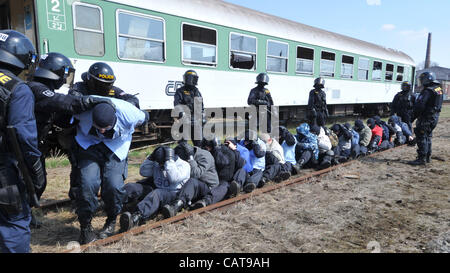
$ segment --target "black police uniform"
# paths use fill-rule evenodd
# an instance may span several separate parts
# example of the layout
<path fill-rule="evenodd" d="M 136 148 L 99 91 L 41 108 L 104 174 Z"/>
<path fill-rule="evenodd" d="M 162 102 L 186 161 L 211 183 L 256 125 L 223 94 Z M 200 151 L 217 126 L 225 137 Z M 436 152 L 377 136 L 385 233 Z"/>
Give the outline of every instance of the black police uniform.
<path fill-rule="evenodd" d="M 432 133 L 438 122 L 443 102 L 443 90 L 439 83 L 434 83 L 429 86 L 424 88 L 418 97 L 414 106 L 414 119 L 417 119 L 415 131 L 417 139 L 417 146 L 418 160 L 423 162 L 424 161 L 430 162 L 432 151 Z"/>
<path fill-rule="evenodd" d="M 311 90 L 309 94 L 308 106 L 307 111 L 308 111 L 307 115 L 310 126 L 316 125 L 321 126 L 325 126 L 326 120 L 329 116 L 327 107 L 326 98 L 326 93 L 318 86 L 316 86 L 315 89 Z"/>
<path fill-rule="evenodd" d="M 247 101 L 248 105 L 253 105 L 257 107 L 258 114 L 256 115 L 258 116 L 257 125 L 258 131 L 259 129 L 259 118 L 260 120 L 259 106 L 263 105 L 267 106 L 267 132 L 270 133 L 271 131 L 271 116 L 272 116 L 271 112 L 272 108 L 270 108 L 274 105 L 272 97 L 269 90 L 263 85 L 261 84 L 257 84 L 259 85 L 251 90 Z"/>
<path fill-rule="evenodd" d="M 37 81 L 27 83 L 34 95 L 35 99 L 35 112 L 38 134 L 38 140 L 39 150 L 42 152 L 41 161 L 45 171 L 45 158 L 48 154 L 49 148 L 48 138 L 54 128 L 55 125 L 61 128 L 68 128 L 72 126 L 68 121 L 69 121 L 72 115 L 81 113 L 92 108 L 98 103 L 105 100 L 68 95 L 57 93 L 50 87 Z M 41 191 L 37 192 L 38 198 L 40 198 L 46 186 L 46 181 L 45 184 Z"/>
<path fill-rule="evenodd" d="M 77 96 L 82 96 L 93 95 L 116 98 L 124 100 L 132 104 L 138 108 L 140 109 L 139 100 L 136 96 L 127 93 L 118 87 L 112 86 L 108 93 L 98 93 L 94 91 L 89 90 L 85 73 L 84 72 L 82 77 L 83 81 L 75 83 L 74 85 L 69 92 L 69 94 Z"/>
<path fill-rule="evenodd" d="M 415 101 L 415 97 L 411 95 L 409 90 L 405 90 L 396 94 L 393 100 L 391 108 L 391 116 L 395 114 L 401 118 L 403 122 L 404 122 L 409 126 L 410 130 L 412 130 L 413 108 Z"/>
<path fill-rule="evenodd" d="M 174 98 L 174 106 L 180 105 L 184 105 L 188 107 L 190 111 L 191 119 L 191 139 L 194 145 L 198 147 L 201 145 L 201 140 L 203 137 L 203 126 L 206 121 L 204 115 L 204 107 L 202 95 L 197 87 L 189 85 L 184 85 L 177 89 Z M 198 98 L 201 102 L 201 116 L 202 116 L 201 120 L 197 122 L 195 118 L 194 107 L 194 101 Z M 195 139 L 195 130 L 196 126 L 200 126 L 201 130 L 200 129 L 199 139 Z"/>

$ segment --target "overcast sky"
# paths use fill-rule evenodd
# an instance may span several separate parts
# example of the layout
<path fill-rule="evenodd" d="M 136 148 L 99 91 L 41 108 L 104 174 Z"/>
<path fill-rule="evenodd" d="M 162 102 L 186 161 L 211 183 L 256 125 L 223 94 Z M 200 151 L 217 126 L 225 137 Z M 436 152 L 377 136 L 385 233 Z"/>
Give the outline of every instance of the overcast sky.
<path fill-rule="evenodd" d="M 450 68 L 450 0 L 346 0 L 342 1 L 332 0 L 224 0 L 229 2 L 263 12 L 334 32 L 402 51 L 412 57 L 417 65 L 425 60 L 426 48 L 428 33 L 432 31 L 432 45 L 431 60 L 441 66 Z"/>

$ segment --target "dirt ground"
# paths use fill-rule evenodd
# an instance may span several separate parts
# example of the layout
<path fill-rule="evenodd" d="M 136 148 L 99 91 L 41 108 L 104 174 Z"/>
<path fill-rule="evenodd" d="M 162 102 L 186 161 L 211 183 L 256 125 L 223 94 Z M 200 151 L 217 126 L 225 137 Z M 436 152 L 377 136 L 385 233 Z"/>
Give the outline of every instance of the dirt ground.
<path fill-rule="evenodd" d="M 340 168 L 322 177 L 305 184 L 293 185 L 261 196 L 257 196 L 224 210 L 215 211 L 192 217 L 180 224 L 167 225 L 137 236 L 130 236 L 118 243 L 105 247 L 90 250 L 90 252 L 132 252 L 159 253 L 164 252 L 271 253 L 378 252 L 450 252 L 450 119 L 441 119 L 433 139 L 433 161 L 430 165 L 414 167 L 407 165 L 407 161 L 415 159 L 416 147 L 404 147 L 377 155 L 371 158 L 364 158 L 348 166 Z M 52 252 L 65 251 L 68 242 L 77 240 L 79 232 L 76 216 L 67 208 L 41 216 L 45 226 L 32 232 L 32 252 Z M 103 224 L 105 218 L 101 213 L 94 220 L 94 226 L 98 231 Z M 348 174 L 357 175 L 356 179 L 345 178 Z"/>

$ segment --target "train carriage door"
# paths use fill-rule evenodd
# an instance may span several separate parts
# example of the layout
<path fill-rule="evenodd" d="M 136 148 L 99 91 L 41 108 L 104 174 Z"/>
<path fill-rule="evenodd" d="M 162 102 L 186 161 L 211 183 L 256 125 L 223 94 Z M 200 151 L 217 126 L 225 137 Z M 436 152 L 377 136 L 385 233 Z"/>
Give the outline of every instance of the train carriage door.
<path fill-rule="evenodd" d="M 36 47 L 37 36 L 36 34 L 35 13 L 34 0 L 0 0 L 0 29 L 11 29 L 15 30 L 24 34 L 32 41 L 34 46 Z"/>

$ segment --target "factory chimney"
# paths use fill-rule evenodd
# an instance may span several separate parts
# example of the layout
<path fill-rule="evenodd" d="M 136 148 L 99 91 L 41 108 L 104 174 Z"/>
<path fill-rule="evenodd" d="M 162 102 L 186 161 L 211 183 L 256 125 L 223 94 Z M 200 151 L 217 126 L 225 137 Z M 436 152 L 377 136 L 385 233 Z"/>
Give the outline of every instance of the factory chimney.
<path fill-rule="evenodd" d="M 432 33 L 429 33 L 428 36 L 427 50 L 426 55 L 425 65 L 425 69 L 426 69 L 430 68 L 431 60 L 431 47 Z"/>

